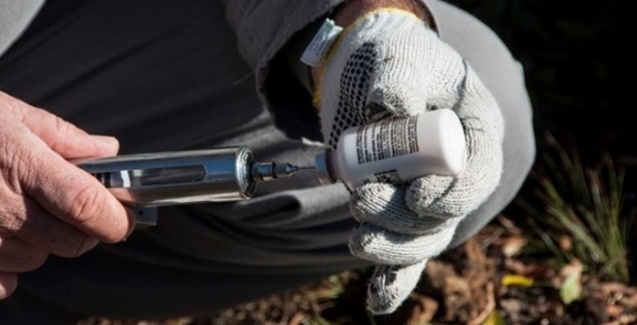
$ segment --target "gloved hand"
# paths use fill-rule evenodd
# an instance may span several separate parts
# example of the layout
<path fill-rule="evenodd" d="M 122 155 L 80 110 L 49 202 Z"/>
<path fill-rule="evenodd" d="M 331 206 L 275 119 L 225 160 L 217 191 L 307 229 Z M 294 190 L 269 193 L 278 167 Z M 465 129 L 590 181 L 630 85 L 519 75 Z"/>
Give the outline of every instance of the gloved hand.
<path fill-rule="evenodd" d="M 353 215 L 360 223 L 349 240 L 352 254 L 378 264 L 369 284 L 367 303 L 372 313 L 381 314 L 393 312 L 414 289 L 428 260 L 438 255 L 447 248 L 460 221 L 488 198 L 499 184 L 503 162 L 502 143 L 504 126 L 503 118 L 495 100 L 465 60 L 413 14 L 396 9 L 383 8 L 366 14 L 345 29 L 328 54 L 315 94 L 315 103 L 319 106 L 323 134 L 327 143 L 335 150 L 340 135 L 345 129 L 391 116 L 413 116 L 431 109 L 450 108 L 459 116 L 465 132 L 467 157 L 464 169 L 456 176 L 425 175 L 408 184 L 369 183 L 355 189 L 350 202 Z"/>

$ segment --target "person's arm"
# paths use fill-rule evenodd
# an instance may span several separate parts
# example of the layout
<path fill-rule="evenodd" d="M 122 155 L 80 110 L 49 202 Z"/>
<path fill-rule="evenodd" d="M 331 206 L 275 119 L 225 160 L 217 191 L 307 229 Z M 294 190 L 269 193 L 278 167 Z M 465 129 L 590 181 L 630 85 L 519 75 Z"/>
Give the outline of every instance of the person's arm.
<path fill-rule="evenodd" d="M 67 122 L 41 109 L 35 108 L 20 100 L 0 91 L 0 181 L 0 299 L 7 298 L 17 287 L 17 274 L 35 269 L 42 265 L 50 254 L 65 257 L 76 257 L 91 249 L 100 241 L 110 243 L 119 242 L 133 230 L 134 222 L 132 214 L 113 197 L 95 178 L 67 161 L 76 158 L 95 158 L 115 155 L 119 147 L 118 141 L 110 137 L 90 135 Z"/>

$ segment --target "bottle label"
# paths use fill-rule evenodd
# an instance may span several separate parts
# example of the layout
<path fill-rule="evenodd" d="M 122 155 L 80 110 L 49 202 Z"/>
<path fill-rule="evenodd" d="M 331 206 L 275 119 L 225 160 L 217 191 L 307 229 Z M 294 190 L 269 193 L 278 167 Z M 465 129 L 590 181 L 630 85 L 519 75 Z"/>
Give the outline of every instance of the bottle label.
<path fill-rule="evenodd" d="M 387 171 L 376 173 L 374 174 L 375 180 L 367 180 L 368 182 L 370 181 L 374 181 L 382 183 L 400 184 L 404 181 L 400 178 L 400 176 L 396 170 L 389 170 L 391 171 Z"/>
<path fill-rule="evenodd" d="M 358 129 L 356 136 L 356 144 L 358 163 L 363 164 L 404 155 L 411 154 L 418 151 L 417 130 L 417 124 L 418 116 L 405 119 L 388 119 L 382 120 L 376 123 L 366 125 Z"/>

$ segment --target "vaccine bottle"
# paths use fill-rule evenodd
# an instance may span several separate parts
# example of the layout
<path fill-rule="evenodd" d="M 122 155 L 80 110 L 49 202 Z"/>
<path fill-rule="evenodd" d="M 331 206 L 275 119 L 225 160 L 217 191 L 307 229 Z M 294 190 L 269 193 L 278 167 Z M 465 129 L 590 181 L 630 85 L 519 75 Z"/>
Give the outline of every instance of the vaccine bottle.
<path fill-rule="evenodd" d="M 341 135 L 336 150 L 325 150 L 318 153 L 315 158 L 315 165 L 319 179 L 324 185 L 340 181 L 350 190 L 369 182 L 380 182 L 396 184 L 404 184 L 426 175 L 457 175 L 464 166 L 466 158 L 466 145 L 463 127 L 457 115 L 451 109 L 439 109 L 425 112 L 415 116 L 385 119 L 369 124 L 348 129 Z"/>

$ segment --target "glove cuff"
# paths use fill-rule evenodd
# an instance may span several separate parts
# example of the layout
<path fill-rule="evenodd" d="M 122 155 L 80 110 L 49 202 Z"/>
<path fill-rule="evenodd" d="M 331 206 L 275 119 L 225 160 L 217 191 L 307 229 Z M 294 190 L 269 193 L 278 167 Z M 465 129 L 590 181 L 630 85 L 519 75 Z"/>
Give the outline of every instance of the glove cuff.
<path fill-rule="evenodd" d="M 413 20 L 424 25 L 424 22 L 414 13 L 401 9 L 390 7 L 383 7 L 371 11 L 363 15 L 347 26 L 341 31 L 339 36 L 333 43 L 325 56 L 323 67 L 328 67 L 346 39 L 348 40 L 348 45 L 356 48 L 358 43 L 362 43 L 370 37 L 366 35 L 376 35 L 378 28 L 385 28 L 387 22 L 403 20 Z M 324 76 L 326 69 L 324 68 L 321 72 L 313 93 L 313 105 L 320 111 L 322 99 Z"/>

